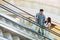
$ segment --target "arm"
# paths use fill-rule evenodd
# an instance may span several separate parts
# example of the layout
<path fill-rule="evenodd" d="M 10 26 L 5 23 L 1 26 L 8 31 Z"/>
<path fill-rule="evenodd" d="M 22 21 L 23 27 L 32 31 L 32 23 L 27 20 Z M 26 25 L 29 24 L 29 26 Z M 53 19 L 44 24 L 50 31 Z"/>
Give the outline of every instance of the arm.
<path fill-rule="evenodd" d="M 51 24 L 52 23 L 48 23 L 48 26 L 50 30 Z"/>
<path fill-rule="evenodd" d="M 44 16 L 44 19 L 43 20 L 45 24 L 45 14 Z"/>
<path fill-rule="evenodd" d="M 36 22 L 38 19 L 38 12 L 35 17 Z"/>

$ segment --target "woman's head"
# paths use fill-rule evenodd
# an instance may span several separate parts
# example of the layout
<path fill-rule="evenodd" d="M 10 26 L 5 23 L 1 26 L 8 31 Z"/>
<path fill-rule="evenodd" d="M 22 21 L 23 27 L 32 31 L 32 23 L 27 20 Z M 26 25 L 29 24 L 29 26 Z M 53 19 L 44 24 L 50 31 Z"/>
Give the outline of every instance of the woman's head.
<path fill-rule="evenodd" d="M 49 16 L 47 19 L 48 24 L 49 23 L 51 23 L 51 18 Z"/>

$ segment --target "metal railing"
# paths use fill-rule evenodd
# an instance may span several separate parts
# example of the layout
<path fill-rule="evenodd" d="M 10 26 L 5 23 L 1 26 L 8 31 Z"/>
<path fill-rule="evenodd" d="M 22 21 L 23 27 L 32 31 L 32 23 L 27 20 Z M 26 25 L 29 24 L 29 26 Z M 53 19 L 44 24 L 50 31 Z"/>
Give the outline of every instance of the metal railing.
<path fill-rule="evenodd" d="M 21 11 L 22 11 L 29 15 L 33 17 L 36 17 L 27 12 L 23 10 L 12 4 L 4 0 L 3 1 L 12 6 L 20 10 Z M 40 25 L 36 23 L 36 22 L 28 18 L 25 18 L 30 20 L 26 20 L 40 27 Z M 60 34 L 55 32 L 51 30 L 48 31 L 60 37 Z M 41 28 L 42 28 L 43 27 L 41 27 Z"/>
<path fill-rule="evenodd" d="M 6 9 L 5 10 L 7 10 L 8 12 L 15 14 L 16 16 L 22 17 L 24 20 L 27 20 L 27 18 L 24 17 L 24 16 L 20 15 L 17 14 L 17 12 L 14 11 L 11 9 L 1 4 L 0 4 L 0 8 Z M 37 35 L 43 36 L 45 38 L 49 39 L 49 40 L 52 40 L 42 35 L 41 35 L 38 33 L 30 29 L 29 29 L 25 27 L 27 29 L 37 34 Z M 24 18 L 25 18 L 25 19 Z"/>

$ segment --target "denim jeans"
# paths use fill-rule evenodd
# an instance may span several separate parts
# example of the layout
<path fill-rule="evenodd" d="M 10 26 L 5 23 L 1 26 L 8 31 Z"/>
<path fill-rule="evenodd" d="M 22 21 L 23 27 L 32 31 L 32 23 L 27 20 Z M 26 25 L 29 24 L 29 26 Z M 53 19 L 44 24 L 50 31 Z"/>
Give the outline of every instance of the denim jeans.
<path fill-rule="evenodd" d="M 41 33 L 39 34 L 44 35 L 44 29 L 43 28 L 39 28 L 38 33 Z"/>

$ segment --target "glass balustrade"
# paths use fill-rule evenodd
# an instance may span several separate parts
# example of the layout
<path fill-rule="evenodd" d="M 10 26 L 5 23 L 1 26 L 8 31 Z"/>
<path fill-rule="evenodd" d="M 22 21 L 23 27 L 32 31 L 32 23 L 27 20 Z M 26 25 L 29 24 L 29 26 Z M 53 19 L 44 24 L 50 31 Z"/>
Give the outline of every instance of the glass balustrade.
<path fill-rule="evenodd" d="M 33 28 L 34 26 L 39 27 L 34 24 L 33 25 L 34 25 Z M 37 31 L 33 29 L 34 31 L 39 32 Z M 30 30 L 32 28 L 31 26 Z M 37 30 L 39 30 L 38 28 Z M 40 29 L 41 29 L 41 28 L 40 27 Z"/>
<path fill-rule="evenodd" d="M 8 11 L 6 11 L 0 8 L 2 11 L 0 11 L 0 14 L 2 13 L 2 14 L 5 14 L 8 15 L 7 17 L 9 16 L 19 21 L 19 22 L 21 22 L 27 25 L 27 26 L 23 27 L 13 22 L 14 22 L 5 18 L 0 15 L 0 18 L 1 19 L 0 22 L 6 23 L 7 25 L 11 25 L 12 28 L 14 28 L 15 27 L 17 30 L 20 31 L 20 30 L 23 31 L 24 33 L 27 33 L 28 35 L 31 35 L 32 37 L 43 40 L 46 37 L 40 36 L 37 34 L 38 33 L 38 29 L 40 28 L 34 24 L 30 23 L 29 21 L 27 21 L 22 18 L 15 16 L 14 14 L 10 13 Z M 46 39 L 50 40 L 47 37 Z M 28 29 L 24 28 L 27 27 Z M 2 12 L 2 11 L 5 11 L 5 12 Z M 28 29 L 30 29 L 29 31 Z M 5 12 L 7 12 L 5 13 Z M 9 13 L 7 14 L 7 13 Z M 31 31 L 31 30 L 33 30 Z M 14 17 L 15 16 L 15 17 Z M 18 19 L 17 19 L 18 18 Z M 18 19 L 19 19 L 19 20 Z M 21 29 L 22 29 L 22 30 Z"/>
<path fill-rule="evenodd" d="M 8 25 L 10 25 L 11 27 L 12 28 L 16 30 L 17 28 L 17 31 L 21 31 L 20 30 L 23 31 L 23 32 L 28 34 L 32 36 L 33 37 L 37 38 L 38 39 L 43 39 L 45 37 L 40 36 L 35 33 L 30 31 L 30 30 L 25 29 L 13 22 L 5 18 L 0 16 L 0 20 L 1 18 L 0 22 L 5 23 Z M 11 25 L 11 24 L 12 24 L 13 25 Z M 15 27 L 16 28 L 14 28 L 14 27 Z M 19 28 L 18 29 L 18 27 L 19 27 Z M 22 29 L 23 30 L 21 30 L 21 29 Z"/>
<path fill-rule="evenodd" d="M 27 25 L 28 27 L 29 28 L 37 32 L 38 32 L 39 28 L 39 26 L 37 26 L 34 24 L 30 22 L 25 20 L 22 18 L 17 16 L 17 18 L 15 15 L 14 19 L 15 18 L 20 21 Z M 20 14 L 28 18 L 29 19 L 30 19 L 34 21 L 35 21 L 35 18 L 27 14 L 25 13 L 27 12 L 23 12 L 18 10 L 14 10 L 15 8 L 12 10 L 16 11 Z M 60 37 L 56 35 L 60 35 L 58 33 L 54 34 L 56 33 L 52 31 L 53 32 L 49 32 L 48 30 L 49 33 L 51 37 L 52 35 L 52 39 L 56 39 L 58 40 Z M 46 32 L 48 31 L 46 30 L 44 28 L 45 33 Z M 12 18 L 14 15 L 13 13 Z M 8 4 L 6 6 L 8 7 L 10 6 L 7 6 Z M 11 7 L 11 9 L 12 9 L 12 8 Z M 27 15 L 28 15 L 28 16 L 27 17 Z M 34 26 L 35 26 L 35 27 L 34 28 Z M 41 28 L 40 27 L 40 29 L 41 29 Z M 56 37 L 57 37 L 58 38 L 56 38 Z"/>
<path fill-rule="evenodd" d="M 18 13 L 30 19 L 34 21 L 35 21 L 35 17 L 33 17 L 30 15 L 26 14 L 26 12 L 22 12 L 21 10 L 20 13 L 19 12 L 19 11 L 16 10 L 14 10 L 18 12 Z M 33 24 L 28 21 L 26 21 L 22 19 L 24 23 L 25 23 L 29 26 L 35 26 L 35 27 L 31 27 L 32 28 L 35 30 L 35 28 L 36 26 L 37 32 L 39 28 L 39 27 L 34 24 Z M 57 32 L 56 35 L 55 32 L 51 31 L 52 33 L 49 32 L 54 40 L 55 39 L 57 39 L 58 40 L 60 37 L 57 36 Z M 51 8 L 55 9 L 57 8 L 53 8 L 51 5 Z M 58 7 L 57 10 L 59 10 Z M 17 19 L 20 17 L 16 18 Z M 17 9 L 19 9 L 18 7 Z M 54 34 L 52 34 L 53 32 Z M 53 12 L 54 12 L 54 11 L 53 10 Z M 27 15 L 28 15 L 28 16 L 27 17 Z M 59 35 L 59 34 L 58 33 L 58 35 Z M 55 38 L 53 38 L 53 37 L 54 37 Z M 56 38 L 56 37 L 57 37 L 58 38 Z"/>

